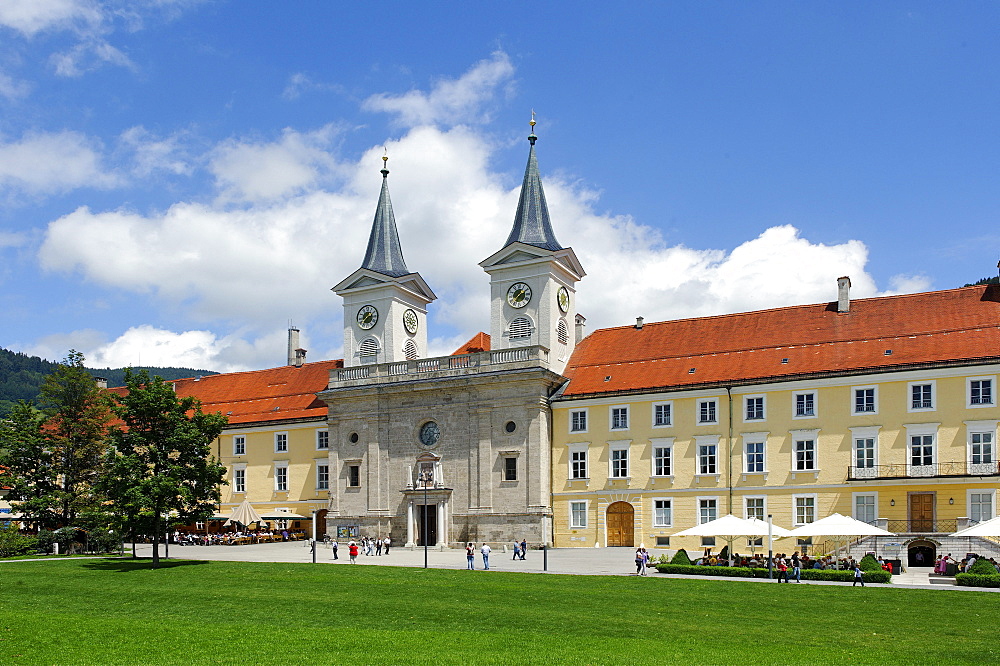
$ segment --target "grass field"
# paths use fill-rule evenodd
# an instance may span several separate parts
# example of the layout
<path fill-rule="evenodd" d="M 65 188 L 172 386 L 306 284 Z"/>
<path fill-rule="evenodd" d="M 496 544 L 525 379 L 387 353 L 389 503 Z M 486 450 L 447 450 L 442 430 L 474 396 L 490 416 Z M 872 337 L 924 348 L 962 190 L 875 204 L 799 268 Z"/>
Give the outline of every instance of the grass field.
<path fill-rule="evenodd" d="M 994 593 L 754 583 L 735 580 L 710 581 L 663 578 L 575 576 L 365 566 L 169 561 L 154 571 L 142 560 L 71 560 L 0 563 L 0 664 L 425 664 L 429 663 L 528 664 L 790 664 L 995 663 L 1000 656 L 995 623 L 1000 597 Z"/>

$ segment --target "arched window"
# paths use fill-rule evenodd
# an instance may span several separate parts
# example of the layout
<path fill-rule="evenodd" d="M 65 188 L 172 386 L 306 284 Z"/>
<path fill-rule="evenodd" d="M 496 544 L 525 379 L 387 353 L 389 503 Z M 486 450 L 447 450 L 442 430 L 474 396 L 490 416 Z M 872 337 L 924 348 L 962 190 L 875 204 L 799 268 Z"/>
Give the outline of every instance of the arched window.
<path fill-rule="evenodd" d="M 557 338 L 559 343 L 563 345 L 568 345 L 569 335 L 568 328 L 566 324 L 565 320 L 559 320 L 557 327 Z"/>
<path fill-rule="evenodd" d="M 373 338 L 367 338 L 362 341 L 359 347 L 359 355 L 362 364 L 371 364 L 377 362 L 377 355 L 379 351 L 379 345 L 377 340 Z"/>
<path fill-rule="evenodd" d="M 418 357 L 418 352 L 417 348 L 415 344 L 412 340 L 408 340 L 404 346 L 403 350 L 406 360 L 416 360 Z"/>
<path fill-rule="evenodd" d="M 519 317 L 511 321 L 509 328 L 509 340 L 527 339 L 531 337 L 532 327 L 530 320 L 525 317 Z"/>

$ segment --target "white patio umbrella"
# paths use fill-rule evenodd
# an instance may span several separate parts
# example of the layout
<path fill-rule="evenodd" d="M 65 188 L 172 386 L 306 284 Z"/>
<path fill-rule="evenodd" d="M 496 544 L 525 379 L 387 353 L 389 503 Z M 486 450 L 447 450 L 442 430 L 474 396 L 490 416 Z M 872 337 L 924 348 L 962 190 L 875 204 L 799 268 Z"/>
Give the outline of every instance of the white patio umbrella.
<path fill-rule="evenodd" d="M 952 537 L 1000 537 L 1000 516 L 994 518 L 963 529 L 951 534 Z"/>
<path fill-rule="evenodd" d="M 792 530 L 790 535 L 799 538 L 804 538 L 818 536 L 824 536 L 829 537 L 838 542 L 866 536 L 892 536 L 896 534 L 837 512 L 820 520 L 806 524 Z"/>
<path fill-rule="evenodd" d="M 255 509 L 251 505 L 248 500 L 245 500 L 235 508 L 224 525 L 228 526 L 233 523 L 239 523 L 247 527 L 250 523 L 259 522 L 261 517 Z"/>
<path fill-rule="evenodd" d="M 720 518 L 701 524 L 674 534 L 673 536 L 702 536 L 721 538 L 727 542 L 730 560 L 732 564 L 733 542 L 739 538 L 751 538 L 766 537 L 769 532 L 768 523 L 755 518 L 748 519 L 738 518 L 730 513 Z M 781 538 L 791 535 L 788 530 L 772 524 L 770 529 L 774 538 Z"/>

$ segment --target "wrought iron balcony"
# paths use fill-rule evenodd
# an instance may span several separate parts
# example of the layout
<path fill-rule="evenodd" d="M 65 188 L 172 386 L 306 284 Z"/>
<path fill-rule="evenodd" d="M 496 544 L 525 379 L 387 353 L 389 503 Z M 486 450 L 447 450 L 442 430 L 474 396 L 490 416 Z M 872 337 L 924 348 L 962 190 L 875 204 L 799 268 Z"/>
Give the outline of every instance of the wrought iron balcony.
<path fill-rule="evenodd" d="M 969 461 L 952 461 L 923 465 L 915 465 L 903 463 L 867 466 L 857 466 L 853 465 L 848 467 L 848 480 L 859 480 L 905 478 L 984 476 L 995 476 L 999 475 L 997 462 L 983 463 L 973 463 Z"/>
<path fill-rule="evenodd" d="M 957 530 L 957 523 L 956 519 L 944 520 L 920 519 L 913 519 L 909 520 L 889 520 L 885 529 L 897 534 L 914 533 L 928 533 L 949 534 Z"/>

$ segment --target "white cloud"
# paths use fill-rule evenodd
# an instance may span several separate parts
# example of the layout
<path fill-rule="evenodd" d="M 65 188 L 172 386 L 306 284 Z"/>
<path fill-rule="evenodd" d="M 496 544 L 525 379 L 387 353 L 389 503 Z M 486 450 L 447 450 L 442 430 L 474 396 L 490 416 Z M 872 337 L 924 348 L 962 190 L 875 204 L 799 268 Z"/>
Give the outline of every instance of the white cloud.
<path fill-rule="evenodd" d="M 0 230 L 0 249 L 11 247 L 18 247 L 23 245 L 27 242 L 27 238 L 24 233 L 9 232 Z"/>
<path fill-rule="evenodd" d="M 26 133 L 19 142 L 0 143 L 0 188 L 18 189 L 31 193 L 47 193 L 64 191 L 79 187 L 109 188 L 119 184 L 119 177 L 103 167 L 99 143 L 77 132 L 64 131 L 52 133 Z"/>
<path fill-rule="evenodd" d="M 136 66 L 123 52 L 106 41 L 99 38 L 89 38 L 76 44 L 71 48 L 65 51 L 52 54 L 49 59 L 57 75 L 68 77 L 78 77 L 86 72 L 94 70 L 105 64 L 112 64 L 135 70 Z"/>
<path fill-rule="evenodd" d="M 309 92 L 314 90 L 325 91 L 331 91 L 342 94 L 344 90 L 343 86 L 337 84 L 323 83 L 314 81 L 307 75 L 303 73 L 295 73 L 289 77 L 289 81 L 282 93 L 282 97 L 288 100 L 293 100 L 297 99 L 305 92 Z"/>
<path fill-rule="evenodd" d="M 132 171 L 138 176 L 144 178 L 156 172 L 165 172 L 177 175 L 190 175 L 193 170 L 192 160 L 188 155 L 183 141 L 187 138 L 187 132 L 178 132 L 165 138 L 154 136 L 142 126 L 135 126 L 123 132 L 119 139 L 122 150 L 134 153 L 132 157 L 133 166 Z"/>
<path fill-rule="evenodd" d="M 30 37 L 42 31 L 71 29 L 79 31 L 96 29 L 103 21 L 102 11 L 98 3 L 91 0 L 4 0 L 0 5 L 0 24 Z"/>
<path fill-rule="evenodd" d="M 506 53 L 497 50 L 490 59 L 480 61 L 458 79 L 443 79 L 434 84 L 430 92 L 412 90 L 401 95 L 382 93 L 374 95 L 365 100 L 363 106 L 366 110 L 379 111 L 396 115 L 398 124 L 408 127 L 442 122 L 451 125 L 488 120 L 489 114 L 486 110 L 487 103 L 495 98 L 498 91 L 504 85 L 510 87 L 514 69 Z"/>
<path fill-rule="evenodd" d="M 24 81 L 18 81 L 0 70 L 0 96 L 4 97 L 10 100 L 20 99 L 27 96 L 31 89 L 31 85 Z"/>

